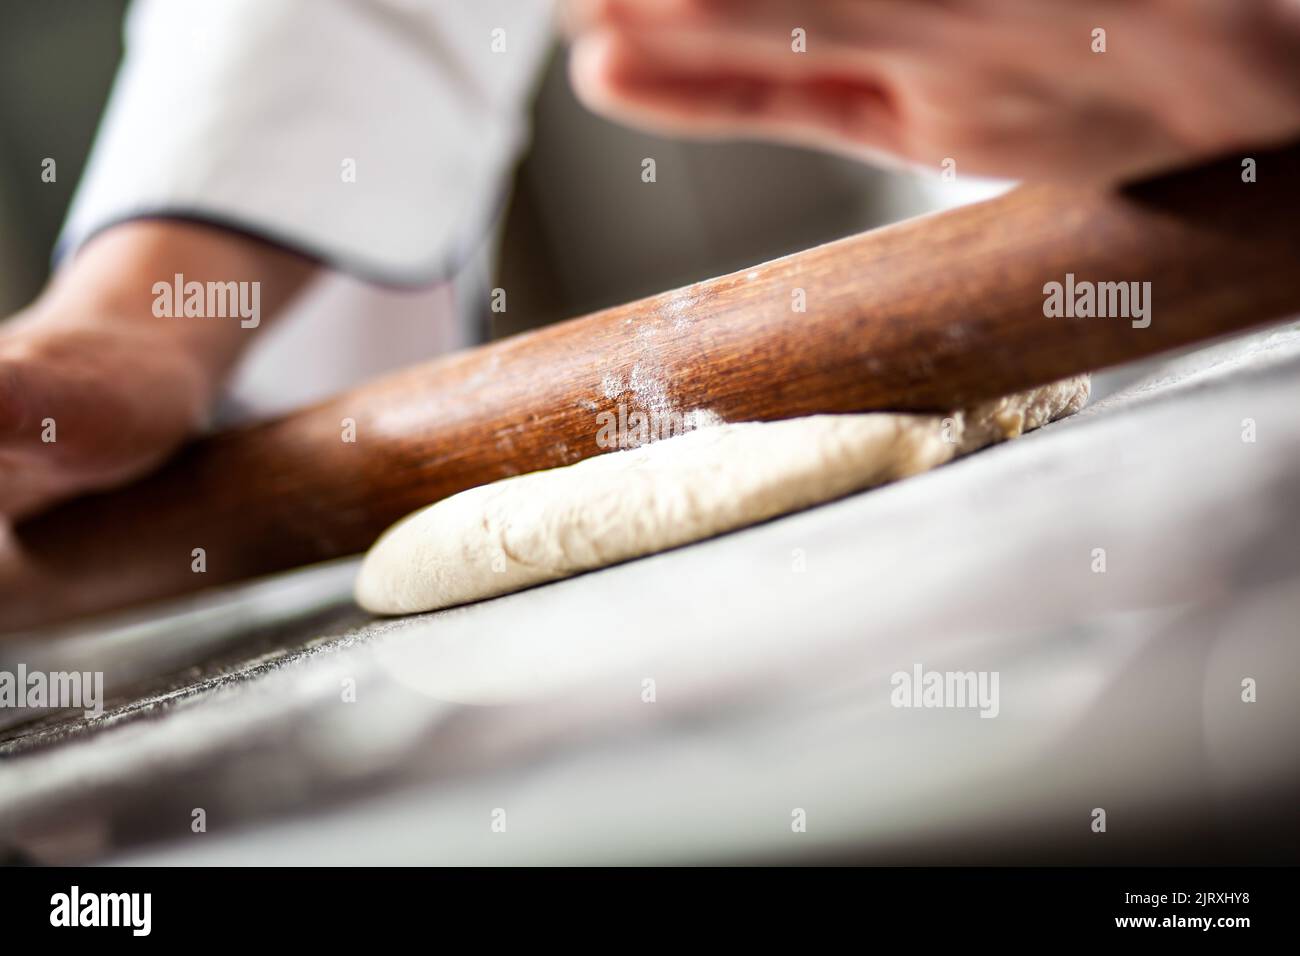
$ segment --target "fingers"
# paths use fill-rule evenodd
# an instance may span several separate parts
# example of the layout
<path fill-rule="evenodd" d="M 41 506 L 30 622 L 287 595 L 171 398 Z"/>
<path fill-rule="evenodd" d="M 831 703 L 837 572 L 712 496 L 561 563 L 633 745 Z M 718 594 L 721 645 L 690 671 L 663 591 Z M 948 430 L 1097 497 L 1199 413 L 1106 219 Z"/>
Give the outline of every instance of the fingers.
<path fill-rule="evenodd" d="M 573 46 L 570 63 L 572 84 L 589 107 L 608 116 L 677 134 L 719 136 L 768 136 L 819 146 L 848 147 L 867 153 L 893 153 L 899 150 L 898 129 L 893 102 L 886 86 L 868 70 L 766 68 L 768 49 L 744 40 L 731 43 L 709 34 L 696 34 L 675 44 L 659 30 L 639 35 L 603 30 L 583 35 Z M 776 62 L 799 59 L 787 50 Z"/>
<path fill-rule="evenodd" d="M 935 20 L 944 19 L 943 3 L 931 0 L 742 0 L 573 0 L 565 7 L 570 35 L 597 30 L 641 33 L 648 30 L 662 30 L 680 34 L 709 33 L 763 40 L 788 51 L 792 30 L 801 29 L 810 40 L 809 50 L 841 49 L 866 53 L 891 49 L 908 38 L 915 38 L 919 30 L 931 31 Z"/>
<path fill-rule="evenodd" d="M 839 151 L 878 162 L 910 157 L 904 147 L 898 102 L 888 75 L 909 57 L 919 37 L 942 47 L 955 29 L 950 10 L 936 0 L 812 0 L 803 4 L 782 0 L 584 0 L 569 5 L 570 27 L 574 39 L 570 65 L 572 86 L 589 107 L 607 116 L 673 134 L 718 137 L 766 137 Z"/>
<path fill-rule="evenodd" d="M 575 44 L 599 33 L 638 46 L 648 63 L 667 76 L 686 76 L 717 71 L 783 80 L 873 77 L 890 57 L 912 46 L 904 40 L 916 37 L 920 26 L 931 40 L 948 19 L 937 17 L 926 2 L 903 4 L 907 12 L 891 19 L 871 12 L 894 4 L 821 2 L 798 5 L 785 0 L 739 4 L 718 0 L 672 0 L 647 4 L 641 0 L 591 0 L 580 7 L 571 30 Z"/>

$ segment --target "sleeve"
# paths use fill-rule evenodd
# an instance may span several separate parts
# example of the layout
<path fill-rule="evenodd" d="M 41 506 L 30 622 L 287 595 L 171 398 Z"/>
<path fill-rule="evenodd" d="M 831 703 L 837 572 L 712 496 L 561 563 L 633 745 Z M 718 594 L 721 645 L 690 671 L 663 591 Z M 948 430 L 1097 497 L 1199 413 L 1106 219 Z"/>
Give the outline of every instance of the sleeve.
<path fill-rule="evenodd" d="M 55 252 L 57 260 L 109 225 L 134 218 L 168 216 L 213 222 L 293 247 L 361 277 L 392 285 L 424 285 L 451 275 L 493 221 L 507 175 L 526 138 L 527 100 L 550 41 L 550 5 L 537 0 L 139 0 L 127 18 L 125 55 L 88 164 Z"/>

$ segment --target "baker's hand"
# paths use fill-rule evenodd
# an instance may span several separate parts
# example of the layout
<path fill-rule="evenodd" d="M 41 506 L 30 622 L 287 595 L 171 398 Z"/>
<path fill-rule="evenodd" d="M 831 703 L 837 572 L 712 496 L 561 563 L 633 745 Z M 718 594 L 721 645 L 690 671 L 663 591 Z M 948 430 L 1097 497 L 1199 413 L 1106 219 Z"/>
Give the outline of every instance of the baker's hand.
<path fill-rule="evenodd" d="M 105 315 L 101 325 L 55 311 L 34 310 L 13 320 L 20 327 L 0 332 L 0 514 L 16 519 L 63 497 L 125 481 L 150 468 L 202 423 L 212 389 L 204 371 L 194 357 L 170 341 L 159 342 L 138 324 Z"/>
<path fill-rule="evenodd" d="M 256 330 L 241 325 L 240 318 L 160 317 L 153 310 L 155 282 L 171 283 L 178 272 L 195 280 L 262 280 L 261 306 L 271 312 L 311 273 L 312 265 L 293 254 L 222 230 L 187 223 L 155 221 L 121 224 L 91 241 L 31 308 L 0 324 L 0 518 L 20 519 L 64 498 L 122 483 L 154 467 L 204 423 L 229 368 Z"/>
<path fill-rule="evenodd" d="M 749 0 L 575 0 L 569 8 L 574 43 L 570 69 L 575 88 L 588 105 L 611 116 L 677 133 L 774 137 L 875 158 L 938 167 L 950 158 L 960 172 L 1020 178 L 1112 180 L 1165 168 L 1252 144 L 1266 145 L 1300 135 L 1300 0 Z"/>

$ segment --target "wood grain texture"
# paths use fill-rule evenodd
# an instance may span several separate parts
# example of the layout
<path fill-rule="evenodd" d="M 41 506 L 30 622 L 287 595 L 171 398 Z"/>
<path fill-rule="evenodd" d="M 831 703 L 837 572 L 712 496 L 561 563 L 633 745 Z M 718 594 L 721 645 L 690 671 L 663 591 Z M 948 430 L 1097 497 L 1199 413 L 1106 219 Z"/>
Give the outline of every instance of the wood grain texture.
<path fill-rule="evenodd" d="M 413 367 L 284 418 L 207 437 L 184 450 L 161 471 L 128 487 L 70 503 L 16 528 L 14 546 L 0 561 L 0 629 L 5 630 L 184 592 L 364 550 L 387 525 L 415 508 L 469 487 L 598 455 L 598 414 L 618 409 L 658 413 L 708 409 L 726 421 L 775 419 L 820 412 L 947 409 L 1259 325 L 1300 311 L 1300 228 L 1296 224 L 1300 147 L 1257 153 L 1259 182 L 1242 183 L 1240 156 L 1116 192 L 1032 185 L 991 201 L 869 232 L 745 270 Z M 1068 274 L 1079 280 L 1151 282 L 1152 323 L 1142 330 L 1119 318 L 1045 318 L 1043 286 Z M 207 573 L 191 572 L 191 549 L 206 549 Z M 356 421 L 356 443 L 341 441 L 343 419 Z M 795 289 L 804 290 L 806 313 L 791 309 Z"/>

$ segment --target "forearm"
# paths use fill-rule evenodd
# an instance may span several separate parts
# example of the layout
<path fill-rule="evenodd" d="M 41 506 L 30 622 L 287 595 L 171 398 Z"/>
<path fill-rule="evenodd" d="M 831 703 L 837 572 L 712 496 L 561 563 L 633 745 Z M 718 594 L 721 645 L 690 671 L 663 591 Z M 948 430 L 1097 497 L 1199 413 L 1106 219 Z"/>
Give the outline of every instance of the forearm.
<path fill-rule="evenodd" d="M 229 230 L 192 222 L 159 219 L 132 221 L 109 228 L 86 244 L 58 273 L 42 296 L 17 319 L 17 326 L 52 325 L 89 328 L 109 326 L 135 337 L 143 347 L 172 350 L 190 359 L 201 386 L 211 401 L 239 355 L 312 276 L 318 265 L 299 254 Z M 159 309 L 158 283 L 174 288 L 177 276 L 185 283 L 250 283 L 243 290 L 254 292 L 259 314 L 252 323 L 229 308 L 226 315 L 186 315 L 185 301 L 167 301 L 167 309 Z"/>

